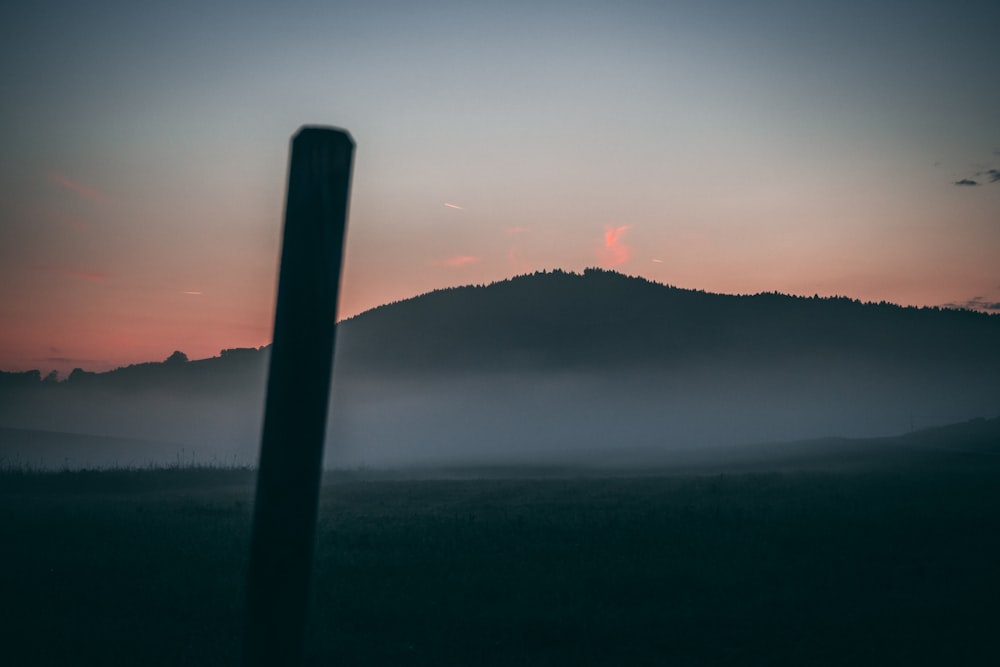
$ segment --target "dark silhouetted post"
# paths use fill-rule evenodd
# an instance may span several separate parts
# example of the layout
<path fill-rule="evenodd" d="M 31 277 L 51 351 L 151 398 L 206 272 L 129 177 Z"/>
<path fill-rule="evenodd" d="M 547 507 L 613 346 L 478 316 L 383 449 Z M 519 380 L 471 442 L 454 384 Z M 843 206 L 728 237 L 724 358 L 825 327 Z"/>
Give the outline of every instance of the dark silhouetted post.
<path fill-rule="evenodd" d="M 347 216 L 354 142 L 347 132 L 339 129 L 303 127 L 292 140 L 274 330 L 254 511 L 247 595 L 247 621 L 244 648 L 245 666 L 291 667 L 301 662 L 323 451 L 335 338 L 335 318 Z"/>

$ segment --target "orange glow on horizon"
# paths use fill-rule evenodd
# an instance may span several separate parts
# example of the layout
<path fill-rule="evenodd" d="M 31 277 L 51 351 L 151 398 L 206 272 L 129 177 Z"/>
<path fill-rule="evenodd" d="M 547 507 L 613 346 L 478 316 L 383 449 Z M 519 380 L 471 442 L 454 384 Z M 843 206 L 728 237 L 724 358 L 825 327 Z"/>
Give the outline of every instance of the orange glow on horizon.
<path fill-rule="evenodd" d="M 71 283 L 61 300 L 41 303 L 36 299 L 11 304 L 18 315 L 0 334 L 0 371 L 40 370 L 44 375 L 53 369 L 65 375 L 77 367 L 90 371 L 104 371 L 131 364 L 162 360 L 178 349 L 194 360 L 217 356 L 222 349 L 263 346 L 271 341 L 273 294 L 266 285 L 232 294 L 228 300 L 214 288 L 211 297 L 193 299 L 199 290 L 165 290 L 154 304 L 150 292 L 131 293 L 125 280 L 110 281 L 96 289 L 86 283 L 100 281 L 99 272 L 77 271 L 82 276 L 92 273 L 90 281 Z M 817 275 L 815 281 L 794 283 L 776 274 L 765 277 L 756 272 L 752 281 L 740 270 L 725 273 L 714 269 L 711 279 L 672 254 L 656 264 L 644 277 L 683 288 L 735 294 L 776 290 L 790 294 L 830 296 L 838 294 L 865 301 L 885 299 L 906 305 L 965 304 L 959 286 L 942 286 L 930 295 L 918 280 L 911 284 L 887 283 L 870 274 L 847 279 L 835 272 Z M 506 252 L 493 257 L 459 255 L 430 263 L 444 269 L 408 281 L 390 280 L 382 276 L 348 275 L 341 296 L 339 319 L 344 319 L 381 305 L 410 298 L 439 288 L 497 280 L 561 264 L 536 252 L 531 255 L 537 266 L 529 266 L 517 247 L 508 247 Z M 622 247 L 621 228 L 610 228 L 604 238 L 614 247 Z M 51 267 L 46 272 L 66 276 L 71 270 Z M 567 269 L 579 272 L 584 265 L 582 256 L 577 266 Z"/>

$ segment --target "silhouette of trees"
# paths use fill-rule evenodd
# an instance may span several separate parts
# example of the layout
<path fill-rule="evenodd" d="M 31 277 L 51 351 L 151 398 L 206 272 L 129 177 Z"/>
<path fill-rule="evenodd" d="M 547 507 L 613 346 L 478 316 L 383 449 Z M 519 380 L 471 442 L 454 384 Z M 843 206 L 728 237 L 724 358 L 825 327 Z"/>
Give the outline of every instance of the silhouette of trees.
<path fill-rule="evenodd" d="M 708 364 L 746 369 L 768 365 L 865 364 L 903 369 L 924 368 L 927 374 L 961 365 L 1000 373 L 1000 316 L 965 310 L 904 307 L 885 302 L 865 303 L 842 296 L 802 297 L 770 292 L 748 295 L 723 295 L 665 285 L 599 268 L 587 268 L 580 274 L 561 270 L 539 271 L 485 285 L 449 288 L 376 308 L 339 323 L 336 371 L 343 375 L 404 375 L 416 373 L 456 373 L 618 369 L 662 372 Z M 217 357 L 193 361 L 177 350 L 162 362 L 131 365 L 102 374 L 76 369 L 61 383 L 36 371 L 0 374 L 0 388 L 60 385 L 134 390 L 153 386 L 209 389 L 260 382 L 266 369 L 268 347 L 225 349 Z"/>
<path fill-rule="evenodd" d="M 164 362 L 165 365 L 175 365 L 188 363 L 189 360 L 186 354 L 180 351 L 174 351 Z"/>

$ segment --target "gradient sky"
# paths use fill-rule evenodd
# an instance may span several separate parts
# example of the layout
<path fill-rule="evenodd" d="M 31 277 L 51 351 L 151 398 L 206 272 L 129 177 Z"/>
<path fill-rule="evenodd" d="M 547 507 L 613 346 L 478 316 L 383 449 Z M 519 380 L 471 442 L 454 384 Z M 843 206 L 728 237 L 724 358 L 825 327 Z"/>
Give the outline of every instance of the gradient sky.
<path fill-rule="evenodd" d="M 601 266 L 683 287 L 737 293 L 766 291 L 845 296 L 918 305 L 967 304 L 984 308 L 1000 301 L 1000 171 L 1000 120 L 1000 87 L 997 82 L 999 3 L 881 1 L 795 2 L 384 2 L 39 2 L 5 10 L 0 38 L 0 370 L 102 368 L 164 358 L 177 348 L 194 358 L 213 356 L 221 349 L 269 342 L 290 136 L 304 123 L 347 127 L 357 144 L 341 316 L 441 287 L 491 281 L 534 270 Z"/>

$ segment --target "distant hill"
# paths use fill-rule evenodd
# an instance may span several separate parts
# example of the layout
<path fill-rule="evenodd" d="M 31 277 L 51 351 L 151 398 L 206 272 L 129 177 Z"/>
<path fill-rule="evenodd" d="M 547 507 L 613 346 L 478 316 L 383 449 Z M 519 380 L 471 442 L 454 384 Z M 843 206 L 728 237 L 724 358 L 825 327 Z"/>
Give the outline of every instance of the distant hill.
<path fill-rule="evenodd" d="M 600 269 L 586 269 L 581 275 L 558 270 L 525 275 L 486 285 L 443 289 L 369 310 L 338 325 L 337 372 L 342 375 L 596 370 L 653 371 L 724 364 L 737 368 L 787 364 L 851 364 L 939 369 L 974 368 L 1000 371 L 1000 316 L 964 310 L 904 307 L 888 303 L 864 303 L 844 297 L 800 297 L 774 293 L 726 295 L 673 287 Z M 159 384 L 185 383 L 196 389 L 263 381 L 268 348 L 224 350 L 219 357 L 189 362 L 180 352 L 163 362 L 134 365 L 99 374 L 76 370 L 61 384 L 136 388 Z M 26 388 L 43 382 L 39 373 L 0 373 L 0 387 Z"/>
<path fill-rule="evenodd" d="M 660 458 L 664 465 L 679 470 L 765 471 L 769 472 L 802 470 L 831 471 L 894 470 L 900 472 L 925 472 L 938 473 L 957 470 L 1000 471 L 1000 417 L 990 419 L 977 419 L 919 430 L 892 437 L 868 438 L 823 438 L 815 440 L 756 444 L 752 447 L 722 447 L 708 452 L 695 450 Z"/>
<path fill-rule="evenodd" d="M 332 466 L 562 463 L 586 460 L 672 460 L 711 448 L 742 447 L 764 442 L 812 441 L 816 454 L 846 455 L 835 439 L 889 437 L 924 427 L 1000 415 L 1000 316 L 967 311 L 865 303 L 845 298 L 798 297 L 779 294 L 726 295 L 676 288 L 595 268 L 582 273 L 542 272 L 485 285 L 441 290 L 371 310 L 339 324 L 330 424 Z M 251 461 L 258 444 L 269 348 L 225 350 L 215 358 L 191 361 L 178 351 L 164 361 L 134 365 L 101 374 L 77 370 L 62 382 L 33 373 L 0 373 L 0 427 L 174 443 L 197 450 L 201 459 Z"/>
<path fill-rule="evenodd" d="M 470 286 L 438 291 L 371 310 L 341 324 L 338 362 L 345 371 L 477 370 L 674 367 L 718 361 L 765 364 L 792 358 L 850 359 L 865 362 L 980 364 L 996 367 L 1000 359 L 1000 316 L 948 309 L 902 307 L 888 303 L 868 304 L 842 297 L 810 298 L 771 293 L 737 296 L 682 289 L 598 269 L 586 269 L 582 275 L 558 271 L 525 275 L 484 286 Z"/>

